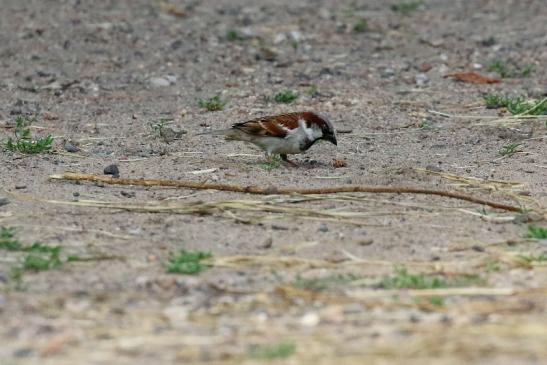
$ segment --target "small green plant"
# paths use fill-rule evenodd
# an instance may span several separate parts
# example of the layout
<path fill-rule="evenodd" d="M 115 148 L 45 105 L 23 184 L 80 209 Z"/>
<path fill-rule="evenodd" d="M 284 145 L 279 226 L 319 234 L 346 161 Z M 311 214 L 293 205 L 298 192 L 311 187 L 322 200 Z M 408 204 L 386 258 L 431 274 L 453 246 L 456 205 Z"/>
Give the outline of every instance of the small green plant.
<path fill-rule="evenodd" d="M 296 346 L 293 342 L 287 341 L 283 341 L 276 344 L 269 345 L 271 344 L 256 345 L 251 347 L 248 352 L 250 358 L 257 359 L 267 360 L 280 359 L 284 359 L 289 357 L 296 352 Z"/>
<path fill-rule="evenodd" d="M 490 259 L 486 261 L 484 265 L 484 271 L 487 273 L 497 272 L 501 271 L 501 264 L 499 261 L 492 259 Z"/>
<path fill-rule="evenodd" d="M 423 5 L 423 1 L 411 1 L 407 2 L 402 2 L 394 4 L 391 5 L 390 8 L 392 11 L 400 13 L 404 15 L 407 15 L 415 11 L 419 10 L 422 5 Z"/>
<path fill-rule="evenodd" d="M 425 119 L 422 119 L 418 124 L 418 128 L 424 130 L 428 130 L 432 129 L 432 127 L 430 123 Z"/>
<path fill-rule="evenodd" d="M 494 94 L 489 94 L 484 96 L 485 103 L 487 108 L 493 109 L 505 107 L 512 115 L 547 115 L 547 99 L 539 100 L 527 100 L 523 97 L 513 97 L 515 98 L 506 97 Z"/>
<path fill-rule="evenodd" d="M 212 257 L 212 254 L 208 252 L 198 251 L 182 250 L 175 254 L 171 255 L 169 259 L 165 270 L 169 273 L 176 273 L 187 274 L 192 275 L 197 274 L 204 270 L 207 265 L 203 264 L 202 261 Z"/>
<path fill-rule="evenodd" d="M 444 278 L 437 276 L 432 276 L 424 274 L 412 274 L 408 272 L 406 268 L 400 268 L 396 268 L 394 274 L 383 279 L 381 286 L 385 289 L 431 289 L 448 287 L 448 284 Z"/>
<path fill-rule="evenodd" d="M 218 111 L 223 109 L 227 102 L 222 100 L 219 95 L 217 95 L 207 99 L 200 99 L 198 102 L 198 106 L 209 111 Z"/>
<path fill-rule="evenodd" d="M 449 287 L 458 287 L 470 285 L 482 285 L 483 281 L 479 276 L 461 275 L 462 276 L 453 277 L 449 280 L 437 275 L 417 274 L 409 273 L 407 269 L 403 267 L 397 267 L 393 275 L 385 277 L 381 283 L 381 287 L 385 289 L 433 289 Z"/>
<path fill-rule="evenodd" d="M 23 274 L 28 271 L 44 271 L 52 269 L 56 269 L 61 267 L 63 263 L 59 256 L 61 247 L 57 247 L 60 248 L 47 254 L 29 254 L 25 255 L 21 264 L 12 268 L 10 272 L 10 278 L 20 285 Z"/>
<path fill-rule="evenodd" d="M 440 296 L 430 296 L 432 297 L 428 297 L 428 299 L 429 303 L 436 307 L 444 307 L 445 303 L 445 301 L 444 297 Z"/>
<path fill-rule="evenodd" d="M 541 253 L 543 254 L 535 255 L 518 255 L 517 258 L 527 264 L 539 263 L 543 263 L 547 262 L 547 253 Z"/>
<path fill-rule="evenodd" d="M 367 20 L 363 19 L 360 19 L 355 23 L 353 27 L 353 31 L 357 33 L 362 33 L 368 30 L 368 24 Z"/>
<path fill-rule="evenodd" d="M 534 225 L 529 225 L 528 227 L 528 231 L 525 237 L 527 238 L 538 239 L 547 239 L 547 227 L 542 227 Z"/>
<path fill-rule="evenodd" d="M 520 145 L 519 143 L 511 143 L 504 146 L 499 150 L 499 154 L 502 156 L 513 156 L 519 150 L 517 150 Z"/>
<path fill-rule="evenodd" d="M 162 118 L 158 120 L 158 121 L 150 123 L 149 125 L 151 129 L 152 135 L 158 138 L 162 137 L 164 135 L 164 131 L 167 126 L 171 123 L 171 120 L 163 118 Z"/>
<path fill-rule="evenodd" d="M 360 277 L 354 275 L 348 274 L 350 275 L 335 275 L 319 278 L 304 278 L 299 275 L 296 276 L 295 280 L 291 282 L 291 286 L 298 288 L 303 289 L 314 291 L 322 291 L 334 286 L 342 285 L 360 279 Z"/>
<path fill-rule="evenodd" d="M 11 227 L 0 227 L 0 249 L 4 250 L 15 251 L 19 251 L 22 249 L 22 245 L 15 237 L 15 228 Z"/>
<path fill-rule="evenodd" d="M 521 99 L 514 101 L 508 103 L 507 108 L 511 114 L 516 115 L 547 115 L 547 98 L 540 101 L 534 100 L 525 100 Z"/>
<path fill-rule="evenodd" d="M 320 94 L 318 90 L 318 89 L 317 85 L 313 84 L 312 84 L 309 89 L 308 91 L 308 95 L 313 98 L 319 96 Z"/>
<path fill-rule="evenodd" d="M 259 167 L 267 171 L 271 171 L 278 168 L 281 164 L 281 157 L 278 155 L 273 155 L 269 157 L 267 162 L 261 163 L 260 162 Z"/>
<path fill-rule="evenodd" d="M 59 256 L 61 250 L 57 250 L 49 253 L 45 255 L 33 254 L 29 254 L 25 256 L 21 266 L 22 270 L 27 271 L 31 270 L 34 271 L 42 271 L 51 269 L 58 268 L 62 266 L 62 262 Z"/>
<path fill-rule="evenodd" d="M 233 42 L 244 40 L 244 36 L 243 38 L 236 30 L 228 30 L 226 34 L 226 40 Z"/>
<path fill-rule="evenodd" d="M 33 253 L 42 253 L 55 254 L 58 256 L 61 250 L 61 246 L 51 246 L 45 245 L 39 242 L 35 242 L 30 245 L 23 245 L 19 240 L 15 238 L 15 227 L 6 227 L 2 226 L 0 229 L 0 249 L 12 251 L 19 251 Z"/>
<path fill-rule="evenodd" d="M 534 69 L 533 65 L 519 65 L 513 62 L 509 61 L 496 60 L 488 65 L 487 70 L 489 71 L 498 73 L 502 78 L 522 78 L 530 76 Z"/>
<path fill-rule="evenodd" d="M 15 137 L 8 139 L 5 145 L 6 149 L 16 152 L 27 154 L 36 154 L 48 151 L 52 148 L 53 138 L 51 135 L 37 139 L 33 139 L 30 129 L 31 120 L 22 116 L 18 116 L 16 119 L 16 127 L 14 133 Z"/>
<path fill-rule="evenodd" d="M 488 94 L 483 96 L 483 98 L 488 109 L 495 109 L 503 107 L 506 107 L 509 103 L 510 99 L 506 97 L 500 95 L 494 94 Z"/>
<path fill-rule="evenodd" d="M 12 227 L 0 227 L 0 249 L 22 252 L 27 252 L 18 266 L 11 268 L 10 277 L 19 284 L 25 271 L 41 271 L 59 268 L 63 263 L 60 257 L 62 246 L 51 246 L 45 245 L 39 242 L 35 242 L 29 245 L 25 245 L 15 238 L 15 229 Z"/>
<path fill-rule="evenodd" d="M 285 90 L 274 95 L 274 101 L 278 103 L 291 103 L 297 99 L 299 95 L 291 90 Z"/>

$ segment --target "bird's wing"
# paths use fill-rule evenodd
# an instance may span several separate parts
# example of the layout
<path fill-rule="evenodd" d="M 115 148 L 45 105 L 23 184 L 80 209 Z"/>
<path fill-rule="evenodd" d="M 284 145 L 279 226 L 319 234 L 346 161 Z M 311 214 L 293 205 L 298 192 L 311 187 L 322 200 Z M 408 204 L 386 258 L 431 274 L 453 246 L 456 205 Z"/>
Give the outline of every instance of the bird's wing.
<path fill-rule="evenodd" d="M 246 122 L 235 124 L 231 127 L 251 135 L 262 136 L 267 136 L 283 138 L 287 136 L 291 130 L 293 130 L 299 127 L 299 121 L 302 117 L 301 113 L 289 113 L 273 116 L 267 116 L 251 120 Z"/>

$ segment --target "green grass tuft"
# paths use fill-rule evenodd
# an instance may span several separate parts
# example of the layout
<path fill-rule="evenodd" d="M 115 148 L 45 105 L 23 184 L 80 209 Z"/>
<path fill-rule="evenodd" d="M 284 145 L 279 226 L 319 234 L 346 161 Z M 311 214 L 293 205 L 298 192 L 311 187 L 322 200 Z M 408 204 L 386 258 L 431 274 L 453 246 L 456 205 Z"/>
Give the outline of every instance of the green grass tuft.
<path fill-rule="evenodd" d="M 420 9 L 420 7 L 424 4 L 423 1 L 419 1 L 399 2 L 401 3 L 392 4 L 390 7 L 391 10 L 395 12 L 400 13 L 404 15 L 407 15 Z"/>
<path fill-rule="evenodd" d="M 236 30 L 228 30 L 225 37 L 227 41 L 234 42 L 244 40 L 244 37 L 239 34 Z"/>
<path fill-rule="evenodd" d="M 362 33 L 367 31 L 368 29 L 368 24 L 367 20 L 363 19 L 360 19 L 355 23 L 353 27 L 353 31 L 357 33 Z"/>
<path fill-rule="evenodd" d="M 182 250 L 176 254 L 171 255 L 169 259 L 165 270 L 169 273 L 176 273 L 187 274 L 192 275 L 197 274 L 204 270 L 207 267 L 201 261 L 212 257 L 212 254 L 208 252 L 197 251 Z"/>
<path fill-rule="evenodd" d="M 527 238 L 540 239 L 547 239 L 547 228 L 534 225 L 529 225 L 528 227 L 528 231 L 525 237 Z"/>
<path fill-rule="evenodd" d="M 425 119 L 423 119 L 417 124 L 418 128 L 424 130 L 428 130 L 432 129 L 432 127 L 430 123 Z"/>
<path fill-rule="evenodd" d="M 530 76 L 534 69 L 533 65 L 519 65 L 513 62 L 509 61 L 496 60 L 488 65 L 487 70 L 491 72 L 495 72 L 499 74 L 503 78 L 522 78 Z"/>
<path fill-rule="evenodd" d="M 15 238 L 15 227 L 6 227 L 2 226 L 0 229 L 0 249 L 4 250 L 15 251 L 27 252 L 32 253 L 43 253 L 54 254 L 58 256 L 62 248 L 59 246 L 51 246 L 45 245 L 39 242 L 35 242 L 30 245 L 23 245 L 19 240 Z"/>
<path fill-rule="evenodd" d="M 445 303 L 445 301 L 444 297 L 440 296 L 430 296 L 432 297 L 428 297 L 428 299 L 429 303 L 436 307 L 444 307 Z"/>
<path fill-rule="evenodd" d="M 31 132 L 29 127 L 32 121 L 29 119 L 19 115 L 16 119 L 16 127 L 14 133 L 14 138 L 9 138 L 5 144 L 6 149 L 14 152 L 18 152 L 26 154 L 36 154 L 46 152 L 52 148 L 53 138 L 51 135 L 37 139 L 33 139 Z"/>
<path fill-rule="evenodd" d="M 259 167 L 267 171 L 271 171 L 280 167 L 282 161 L 280 156 L 278 155 L 271 155 L 267 162 L 261 163 L 260 162 Z"/>
<path fill-rule="evenodd" d="M 535 255 L 518 255 L 517 257 L 525 263 L 528 264 L 539 263 L 543 263 L 547 262 L 547 253 L 541 253 L 543 254 Z"/>
<path fill-rule="evenodd" d="M 511 143 L 504 146 L 499 150 L 499 154 L 502 156 L 512 156 L 518 151 L 517 148 L 521 145 L 518 143 Z"/>
<path fill-rule="evenodd" d="M 159 121 L 149 123 L 150 128 L 153 136 L 160 138 L 164 136 L 164 131 L 167 126 L 171 123 L 171 120 L 163 118 L 162 118 L 158 120 Z"/>
<path fill-rule="evenodd" d="M 256 359 L 268 360 L 279 359 L 283 359 L 287 358 L 292 355 L 296 352 L 296 345 L 292 342 L 287 341 L 283 341 L 276 344 L 268 345 L 268 344 L 252 346 L 249 350 L 249 357 Z"/>
<path fill-rule="evenodd" d="M 10 276 L 15 281 L 20 282 L 25 271 L 41 271 L 59 268 L 63 263 L 60 257 L 62 246 L 51 246 L 45 245 L 39 242 L 35 242 L 30 245 L 22 244 L 19 240 L 15 238 L 15 229 L 12 227 L 0 227 L 0 249 L 21 252 L 27 252 L 20 264 L 11 269 Z"/>
<path fill-rule="evenodd" d="M 499 261 L 492 259 L 490 259 L 486 261 L 484 265 L 484 271 L 487 273 L 499 272 L 502 269 L 501 264 Z"/>
<path fill-rule="evenodd" d="M 59 251 L 55 252 L 52 252 L 46 255 L 30 254 L 26 255 L 22 263 L 21 269 L 25 271 L 41 271 L 58 268 L 62 266 L 62 262 L 59 256 Z"/>
<path fill-rule="evenodd" d="M 381 286 L 385 289 L 431 289 L 448 287 L 448 284 L 444 278 L 437 276 L 432 276 L 424 274 L 412 274 L 408 272 L 406 268 L 396 268 L 394 274 L 383 279 Z"/>
<path fill-rule="evenodd" d="M 458 287 L 470 285 L 479 285 L 483 284 L 483 280 L 477 276 L 460 276 L 452 278 L 449 280 L 437 275 L 417 274 L 409 273 L 407 269 L 403 267 L 395 268 L 395 271 L 393 275 L 385 277 L 381 283 L 381 287 L 385 289 L 433 289 L 451 287 Z"/>
<path fill-rule="evenodd" d="M 492 109 L 505 107 L 513 115 L 547 115 L 547 99 L 539 100 L 527 100 L 523 97 L 514 97 L 512 98 L 494 94 L 489 94 L 484 96 L 485 103 L 487 108 Z"/>
<path fill-rule="evenodd" d="M 219 95 L 217 95 L 207 99 L 200 99 L 198 102 L 198 106 L 209 111 L 217 111 L 222 110 L 227 103 L 227 102 L 222 100 Z"/>
<path fill-rule="evenodd" d="M 22 249 L 22 245 L 15 237 L 15 228 L 11 227 L 0 227 L 0 249 L 4 250 L 15 251 L 19 251 Z"/>
<path fill-rule="evenodd" d="M 342 285 L 362 278 L 351 274 L 350 274 L 348 275 L 333 275 L 325 277 L 317 278 L 304 278 L 299 275 L 297 275 L 294 281 L 290 285 L 296 288 L 304 289 L 314 291 L 322 291 L 330 288 L 334 286 Z"/>
<path fill-rule="evenodd" d="M 278 103 L 291 103 L 297 99 L 299 95 L 291 90 L 286 90 L 276 94 L 274 97 L 274 101 Z"/>
<path fill-rule="evenodd" d="M 485 102 L 487 108 L 491 109 L 495 109 L 503 107 L 507 107 L 511 99 L 500 95 L 494 94 L 488 94 L 483 96 L 483 98 Z"/>

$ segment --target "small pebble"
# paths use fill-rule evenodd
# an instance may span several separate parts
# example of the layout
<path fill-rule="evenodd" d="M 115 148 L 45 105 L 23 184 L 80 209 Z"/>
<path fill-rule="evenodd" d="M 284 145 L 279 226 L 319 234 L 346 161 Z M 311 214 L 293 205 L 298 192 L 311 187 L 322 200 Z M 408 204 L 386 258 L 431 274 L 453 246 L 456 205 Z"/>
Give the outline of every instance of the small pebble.
<path fill-rule="evenodd" d="M 422 63 L 416 66 L 417 70 L 423 73 L 427 72 L 432 69 L 433 66 L 431 64 L 427 63 Z"/>
<path fill-rule="evenodd" d="M 368 246 L 372 244 L 373 244 L 374 240 L 370 238 L 366 239 L 363 239 L 358 242 L 359 245 L 362 246 Z"/>
<path fill-rule="evenodd" d="M 290 229 L 288 227 L 275 224 L 272 224 L 271 227 L 273 230 L 281 230 L 285 231 Z"/>
<path fill-rule="evenodd" d="M 66 142 L 64 145 L 65 152 L 66 151 L 72 153 L 74 153 L 80 151 L 80 149 L 76 146 L 71 143 L 71 142 Z"/>
<path fill-rule="evenodd" d="M 153 77 L 149 79 L 149 84 L 154 87 L 166 87 L 171 85 L 171 81 L 166 78 L 162 77 Z"/>
<path fill-rule="evenodd" d="M 10 203 L 8 199 L 4 197 L 0 197 L 0 206 L 6 205 Z"/>
<path fill-rule="evenodd" d="M 433 165 L 431 164 L 426 166 L 426 170 L 431 171 L 438 172 L 442 172 L 443 170 L 439 167 L 437 165 Z"/>
<path fill-rule="evenodd" d="M 300 318 L 300 324 L 305 327 L 314 327 L 318 325 L 320 321 L 320 318 L 318 314 L 313 312 L 311 312 L 306 314 Z"/>
<path fill-rule="evenodd" d="M 415 76 L 415 81 L 417 86 L 424 86 L 430 82 L 430 81 L 429 77 L 425 74 L 424 73 L 420 73 Z"/>
<path fill-rule="evenodd" d="M 80 193 L 78 192 L 73 192 L 73 196 L 75 197 L 79 197 L 80 195 Z"/>
<path fill-rule="evenodd" d="M 395 69 L 391 68 L 387 67 L 389 68 L 385 68 L 381 73 L 381 75 L 383 78 L 387 78 L 395 76 L 396 72 Z"/>
<path fill-rule="evenodd" d="M 123 190 L 119 193 L 123 196 L 128 198 L 132 198 L 136 196 L 136 193 L 131 191 L 130 192 L 124 191 Z"/>
<path fill-rule="evenodd" d="M 260 248 L 264 249 L 268 249 L 272 247 L 273 243 L 273 241 L 272 237 L 268 237 L 260 246 Z"/>
<path fill-rule="evenodd" d="M 30 348 L 22 348 L 15 351 L 14 350 L 13 356 L 19 358 L 23 358 L 32 356 L 34 353 L 34 351 Z"/>
<path fill-rule="evenodd" d="M 318 231 L 319 230 L 321 232 L 328 232 L 329 230 L 328 226 L 324 223 L 320 224 Z"/>
<path fill-rule="evenodd" d="M 105 175 L 111 175 L 114 177 L 119 177 L 120 175 L 119 169 L 117 165 L 115 164 L 111 164 L 104 168 L 104 171 L 103 171 Z"/>
<path fill-rule="evenodd" d="M 17 184 L 16 186 L 15 184 L 15 189 L 25 189 L 28 187 L 25 185 L 21 184 Z"/>

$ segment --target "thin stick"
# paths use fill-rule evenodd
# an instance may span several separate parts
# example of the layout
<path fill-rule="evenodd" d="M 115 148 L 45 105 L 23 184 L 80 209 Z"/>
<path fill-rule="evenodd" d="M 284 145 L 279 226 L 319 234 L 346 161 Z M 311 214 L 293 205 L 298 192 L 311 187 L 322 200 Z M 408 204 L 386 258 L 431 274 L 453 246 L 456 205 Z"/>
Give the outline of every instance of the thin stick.
<path fill-rule="evenodd" d="M 428 195 L 434 195 L 462 200 L 484 205 L 508 211 L 521 212 L 521 207 L 496 202 L 469 195 L 464 193 L 438 190 L 415 187 L 395 186 L 363 186 L 359 185 L 351 186 L 344 186 L 325 188 L 285 188 L 269 187 L 263 188 L 255 186 L 246 186 L 222 184 L 211 184 L 188 181 L 159 179 L 122 179 L 96 175 L 65 172 L 59 175 L 51 175 L 49 179 L 59 180 L 82 181 L 100 182 L 108 184 L 117 185 L 158 186 L 196 189 L 207 190 L 215 190 L 235 192 L 263 195 L 287 195 L 296 194 L 307 195 L 360 192 L 369 193 L 425 194 Z"/>
<path fill-rule="evenodd" d="M 505 287 L 499 288 L 477 287 L 463 287 L 461 288 L 443 288 L 433 289 L 411 290 L 384 290 L 380 291 L 376 290 L 374 291 L 370 290 L 364 291 L 354 291 L 348 294 L 352 298 L 361 299 L 388 297 L 396 295 L 406 295 L 418 297 L 425 296 L 427 297 L 432 296 L 511 296 L 517 293 L 516 289 Z"/>

